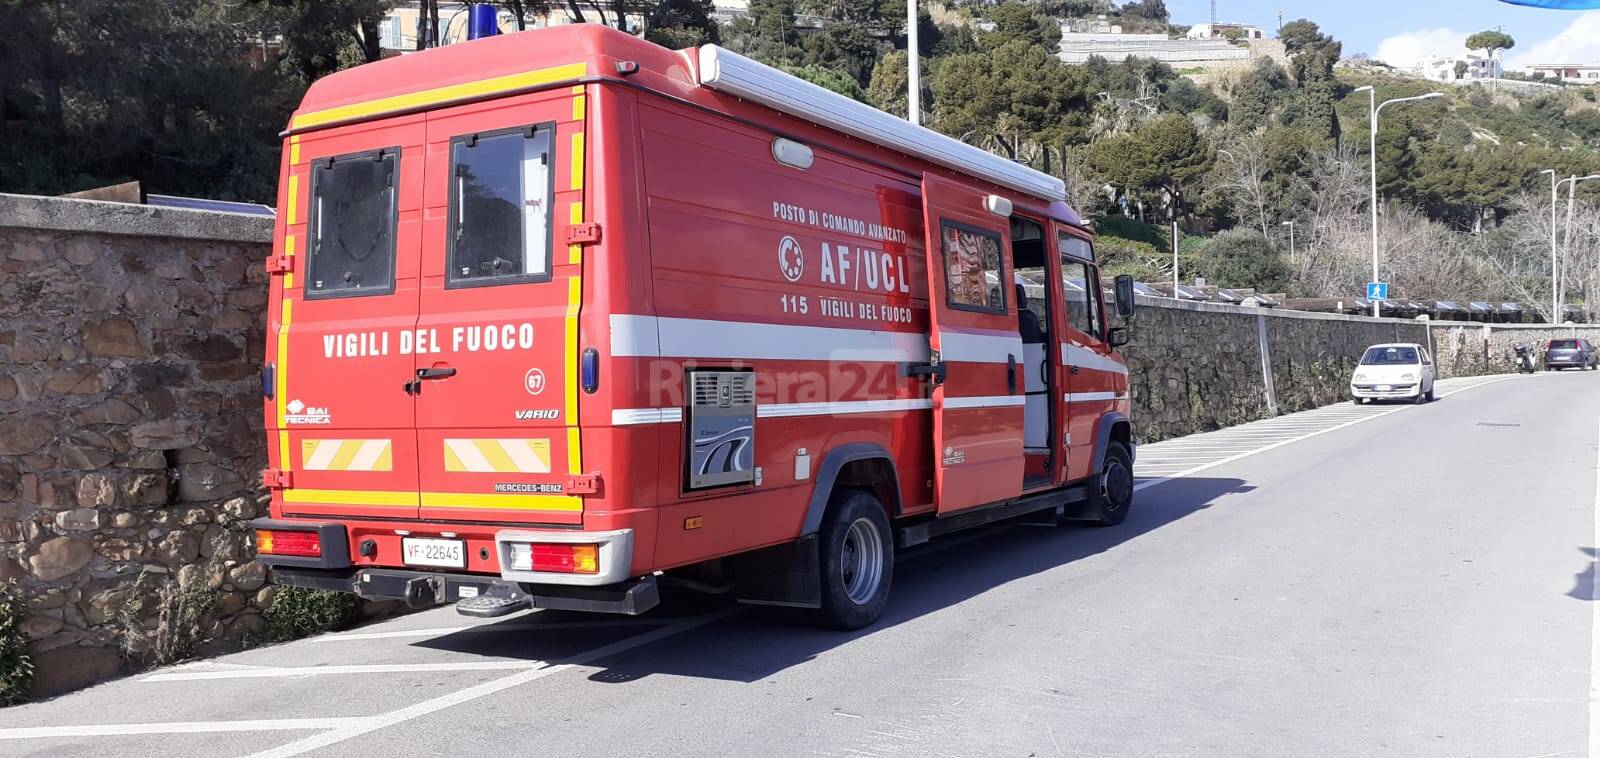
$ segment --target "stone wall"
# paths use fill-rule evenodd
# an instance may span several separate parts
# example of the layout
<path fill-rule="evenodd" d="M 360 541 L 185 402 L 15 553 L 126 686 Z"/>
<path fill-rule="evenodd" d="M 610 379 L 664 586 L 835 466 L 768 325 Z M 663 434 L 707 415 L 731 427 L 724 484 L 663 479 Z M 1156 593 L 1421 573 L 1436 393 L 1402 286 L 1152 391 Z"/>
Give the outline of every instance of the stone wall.
<path fill-rule="evenodd" d="M 38 694 L 58 692 L 111 676 L 133 661 L 171 656 L 190 640 L 207 640 L 217 649 L 263 636 L 261 609 L 271 596 L 263 566 L 253 561 L 246 523 L 259 512 L 257 482 L 264 461 L 259 369 L 266 295 L 263 261 L 269 249 L 272 221 L 265 218 L 95 202 L 0 195 L 0 580 L 20 579 L 30 611 L 23 624 L 36 666 Z"/>
<path fill-rule="evenodd" d="M 1266 309 L 1141 297 L 1133 326 L 1133 339 L 1123 352 L 1129 363 L 1136 436 L 1145 443 L 1339 402 L 1348 397 L 1348 382 L 1355 364 L 1368 345 L 1397 341 L 1425 342 L 1427 329 L 1421 322 Z"/>
<path fill-rule="evenodd" d="M 1471 324 L 1447 322 L 1435 322 L 1430 329 L 1435 353 L 1441 371 L 1450 376 L 1477 375 L 1515 371 L 1513 345 L 1519 341 L 1532 347 L 1540 367 L 1545 344 L 1550 340 L 1566 338 L 1583 338 L 1600 346 L 1600 325 L 1490 324 Z"/>

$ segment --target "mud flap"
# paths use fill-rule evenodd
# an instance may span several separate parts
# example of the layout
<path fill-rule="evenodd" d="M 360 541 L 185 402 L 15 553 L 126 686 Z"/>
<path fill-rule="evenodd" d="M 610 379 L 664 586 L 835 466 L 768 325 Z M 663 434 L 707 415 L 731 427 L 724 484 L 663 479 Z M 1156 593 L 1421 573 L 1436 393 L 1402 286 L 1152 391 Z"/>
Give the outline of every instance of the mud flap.
<path fill-rule="evenodd" d="M 817 534 L 809 534 L 795 541 L 739 555 L 733 559 L 737 598 L 740 603 L 805 608 L 820 608 L 822 604 L 820 574 L 819 540 Z"/>

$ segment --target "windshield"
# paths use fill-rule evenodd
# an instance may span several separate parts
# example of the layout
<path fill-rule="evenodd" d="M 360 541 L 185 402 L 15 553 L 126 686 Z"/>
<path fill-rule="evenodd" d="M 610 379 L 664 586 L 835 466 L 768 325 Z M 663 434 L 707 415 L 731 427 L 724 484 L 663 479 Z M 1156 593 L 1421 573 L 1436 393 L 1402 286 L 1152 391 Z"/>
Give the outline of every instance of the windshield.
<path fill-rule="evenodd" d="M 1417 350 L 1410 347 L 1373 347 L 1368 349 L 1360 361 L 1360 365 L 1392 365 L 1415 364 L 1419 362 Z"/>
<path fill-rule="evenodd" d="M 1566 339 L 1568 340 L 1554 340 L 1550 342 L 1549 349 L 1577 349 L 1579 345 L 1577 340 Z"/>

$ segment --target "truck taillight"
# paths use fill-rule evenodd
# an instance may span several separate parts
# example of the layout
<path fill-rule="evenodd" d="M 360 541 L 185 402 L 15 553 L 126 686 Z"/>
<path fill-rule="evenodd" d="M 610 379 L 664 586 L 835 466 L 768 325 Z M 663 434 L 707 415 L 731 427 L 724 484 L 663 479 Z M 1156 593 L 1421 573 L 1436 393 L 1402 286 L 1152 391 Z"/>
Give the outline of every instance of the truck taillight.
<path fill-rule="evenodd" d="M 323 556 L 319 533 L 312 531 L 300 531 L 257 529 L 256 534 L 257 552 L 261 554 L 316 558 Z"/>
<path fill-rule="evenodd" d="M 593 544 L 509 543 L 511 569 L 518 571 L 534 571 L 589 574 L 598 573 L 598 546 Z"/>

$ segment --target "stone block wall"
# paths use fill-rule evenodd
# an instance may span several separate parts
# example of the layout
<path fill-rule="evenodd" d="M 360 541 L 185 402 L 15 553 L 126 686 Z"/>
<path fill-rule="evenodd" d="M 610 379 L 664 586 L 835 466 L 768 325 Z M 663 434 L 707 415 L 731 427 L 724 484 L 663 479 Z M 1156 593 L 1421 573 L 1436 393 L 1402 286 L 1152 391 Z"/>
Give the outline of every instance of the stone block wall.
<path fill-rule="evenodd" d="M 1421 322 L 1244 307 L 1140 297 L 1131 343 L 1122 350 L 1129 363 L 1136 435 L 1141 442 L 1151 442 L 1329 404 L 1347 398 L 1349 377 L 1365 348 L 1373 344 L 1398 341 L 1425 342 L 1427 329 Z"/>
<path fill-rule="evenodd" d="M 30 610 L 23 624 L 38 673 L 35 691 L 48 695 L 113 675 L 128 662 L 162 657 L 189 638 L 224 647 L 264 636 L 261 609 L 270 597 L 264 566 L 254 561 L 246 523 L 259 512 L 257 480 L 264 463 L 259 367 L 264 342 L 265 260 L 273 222 L 268 218 L 80 201 L 0 195 L 0 581 L 19 578 Z M 190 612 L 173 615 L 175 602 Z"/>
<path fill-rule="evenodd" d="M 1507 373 L 1515 371 L 1513 345 L 1520 342 L 1531 347 L 1541 369 L 1544 347 L 1551 339 L 1582 338 L 1600 346 L 1600 325 L 1490 324 L 1474 324 L 1450 322 L 1435 322 L 1431 329 L 1435 355 L 1441 371 L 1453 376 Z"/>

